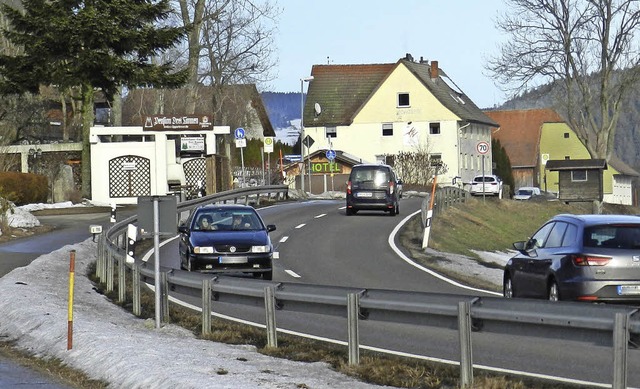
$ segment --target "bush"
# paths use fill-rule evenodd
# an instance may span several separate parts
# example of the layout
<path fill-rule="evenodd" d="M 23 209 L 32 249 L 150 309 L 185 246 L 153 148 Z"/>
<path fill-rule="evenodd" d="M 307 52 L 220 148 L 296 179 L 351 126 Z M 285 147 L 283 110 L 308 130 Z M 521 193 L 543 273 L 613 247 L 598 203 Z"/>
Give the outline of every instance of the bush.
<path fill-rule="evenodd" d="M 7 172 L 2 172 L 0 175 L 0 197 L 13 202 L 18 206 L 33 203 L 43 203 L 47 201 L 48 193 L 48 181 L 46 176 L 29 173 Z"/>

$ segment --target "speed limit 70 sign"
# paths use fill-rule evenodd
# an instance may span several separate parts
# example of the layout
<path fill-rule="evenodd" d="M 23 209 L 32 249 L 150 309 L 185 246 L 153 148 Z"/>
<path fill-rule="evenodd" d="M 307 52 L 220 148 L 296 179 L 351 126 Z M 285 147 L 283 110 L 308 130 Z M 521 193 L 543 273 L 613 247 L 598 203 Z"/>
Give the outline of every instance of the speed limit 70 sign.
<path fill-rule="evenodd" d="M 480 141 L 482 142 L 478 142 L 476 148 L 478 152 L 478 153 L 483 155 L 488 153 L 490 149 L 488 142 L 484 141 Z"/>

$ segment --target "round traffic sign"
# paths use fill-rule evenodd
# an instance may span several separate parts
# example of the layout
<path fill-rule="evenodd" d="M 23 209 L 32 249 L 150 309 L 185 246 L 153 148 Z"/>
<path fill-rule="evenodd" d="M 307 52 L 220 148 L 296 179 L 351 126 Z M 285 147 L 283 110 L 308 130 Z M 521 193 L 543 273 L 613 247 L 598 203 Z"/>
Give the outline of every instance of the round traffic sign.
<path fill-rule="evenodd" d="M 488 142 L 484 141 L 480 141 L 479 143 L 478 141 L 476 148 L 478 152 L 479 153 L 483 155 L 488 153 L 490 149 Z"/>
<path fill-rule="evenodd" d="M 238 128 L 234 131 L 235 139 L 244 139 L 245 135 L 245 130 L 242 128 Z"/>
<path fill-rule="evenodd" d="M 336 155 L 336 154 L 334 150 L 327 150 L 326 153 L 326 158 L 331 161 L 335 159 Z"/>

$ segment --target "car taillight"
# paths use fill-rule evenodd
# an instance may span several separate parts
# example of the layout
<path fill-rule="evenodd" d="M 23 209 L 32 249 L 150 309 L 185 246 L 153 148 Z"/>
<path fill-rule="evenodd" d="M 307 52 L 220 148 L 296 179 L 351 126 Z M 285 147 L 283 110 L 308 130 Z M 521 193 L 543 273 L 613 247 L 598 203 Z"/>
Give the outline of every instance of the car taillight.
<path fill-rule="evenodd" d="M 347 189 L 346 187 L 347 194 L 351 194 L 352 193 L 351 191 L 352 185 L 351 181 L 348 181 L 347 184 Z"/>
<path fill-rule="evenodd" d="M 576 255 L 572 256 L 572 261 L 575 266 L 604 266 L 608 264 L 612 258 L 608 257 L 588 255 L 580 254 L 582 255 Z"/>
<path fill-rule="evenodd" d="M 394 187 L 395 189 L 394 183 L 395 182 L 391 181 L 389 183 L 389 193 L 392 194 L 394 193 Z"/>

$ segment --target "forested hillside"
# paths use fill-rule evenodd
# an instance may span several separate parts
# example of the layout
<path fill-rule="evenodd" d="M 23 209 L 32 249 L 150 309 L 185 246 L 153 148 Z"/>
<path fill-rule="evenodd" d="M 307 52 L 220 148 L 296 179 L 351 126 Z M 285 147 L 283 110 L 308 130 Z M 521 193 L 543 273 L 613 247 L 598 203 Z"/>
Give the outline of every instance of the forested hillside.
<path fill-rule="evenodd" d="M 289 127 L 289 122 L 294 119 L 299 119 L 301 114 L 301 104 L 300 93 L 292 92 L 262 92 L 261 96 L 272 124 L 276 128 L 285 128 Z"/>

